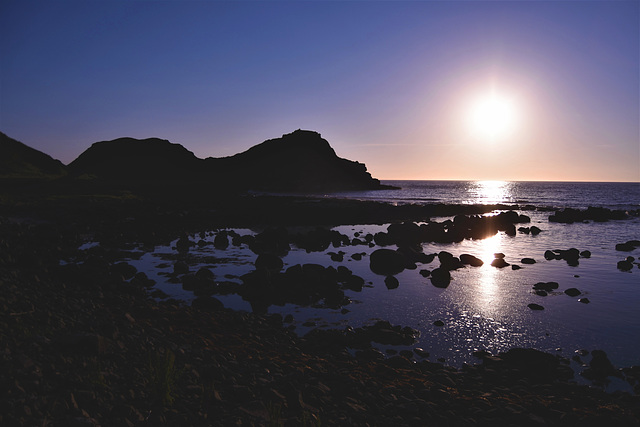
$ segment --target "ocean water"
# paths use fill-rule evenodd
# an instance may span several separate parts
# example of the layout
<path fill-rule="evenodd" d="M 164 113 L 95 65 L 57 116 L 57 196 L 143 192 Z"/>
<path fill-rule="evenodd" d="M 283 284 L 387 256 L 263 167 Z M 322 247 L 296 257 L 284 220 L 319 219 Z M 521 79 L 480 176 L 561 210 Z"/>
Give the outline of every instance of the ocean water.
<path fill-rule="evenodd" d="M 370 324 L 379 319 L 418 329 L 421 334 L 416 344 L 407 348 L 421 347 L 430 353 L 430 360 L 442 359 L 454 366 L 479 362 L 471 355 L 476 349 L 497 353 L 515 347 L 529 347 L 570 357 L 579 349 L 606 351 L 611 361 L 618 367 L 640 365 L 640 269 L 636 264 L 630 273 L 617 270 L 617 262 L 629 256 L 640 258 L 640 247 L 631 252 L 615 251 L 616 244 L 640 238 L 640 217 L 619 221 L 560 224 L 547 221 L 551 212 L 532 207 L 581 208 L 595 206 L 627 210 L 640 209 L 640 183 L 469 182 L 405 181 L 385 181 L 403 189 L 344 193 L 323 196 L 401 203 L 508 204 L 531 218 L 531 224 L 543 230 L 538 236 L 520 233 L 513 237 L 500 232 L 491 238 L 444 244 L 424 243 L 424 253 L 449 252 L 456 256 L 467 252 L 486 261 L 482 267 L 466 267 L 452 272 L 452 283 L 445 289 L 437 288 L 419 274 L 420 270 L 438 268 L 438 260 L 398 274 L 399 288 L 389 290 L 385 285 L 384 278 L 370 271 L 368 256 L 379 247 L 350 246 L 309 253 L 294 247 L 283 259 L 286 268 L 298 264 L 312 263 L 337 267 L 343 264 L 368 283 L 361 292 L 346 291 L 352 302 L 342 310 L 292 306 L 270 306 L 269 313 L 293 314 L 296 333 L 301 335 L 314 328 L 340 328 Z M 213 271 L 217 280 L 240 282 L 239 276 L 253 270 L 256 256 L 244 245 L 221 250 L 207 245 L 190 251 L 191 272 L 204 265 Z M 176 255 L 174 243 L 149 250 L 140 258 L 128 261 L 157 282 L 156 287 L 175 298 L 191 301 L 195 297 L 168 277 L 173 268 L 170 260 Z M 569 249 L 590 250 L 592 257 L 581 259 L 577 267 L 560 260 L 545 261 L 543 254 L 547 249 Z M 388 225 L 348 224 L 334 228 L 352 239 L 358 233 L 385 231 Z M 228 308 L 251 311 L 250 303 L 233 294 L 217 296 Z M 536 282 L 558 281 L 560 289 L 545 296 L 537 296 L 531 288 Z M 492 267 L 490 263 L 496 252 L 504 253 L 507 262 L 521 266 L 519 270 Z M 332 261 L 328 252 L 345 251 L 343 262 Z M 569 288 L 577 288 L 582 294 L 571 298 L 563 292 Z M 530 266 L 520 263 L 525 256 L 538 261 Z M 531 303 L 542 305 L 545 310 L 533 311 L 527 307 Z M 240 234 L 255 234 L 261 230 L 235 230 Z M 355 253 L 365 253 L 359 262 L 350 257 Z M 207 233 L 205 240 L 212 242 L 216 231 Z M 589 304 L 578 302 L 578 298 L 588 298 Z M 445 326 L 434 326 L 439 319 Z M 190 236 L 196 242 L 201 236 Z"/>
<path fill-rule="evenodd" d="M 399 187 L 401 190 L 386 190 L 347 192 L 326 196 L 331 198 L 335 196 L 363 200 L 375 200 L 393 203 L 403 203 L 492 204 L 505 203 L 503 204 L 532 205 L 537 207 L 568 208 L 584 209 L 590 206 L 614 209 L 633 210 L 640 208 L 640 183 L 562 182 L 519 182 L 497 181 L 382 181 L 383 184 Z"/>

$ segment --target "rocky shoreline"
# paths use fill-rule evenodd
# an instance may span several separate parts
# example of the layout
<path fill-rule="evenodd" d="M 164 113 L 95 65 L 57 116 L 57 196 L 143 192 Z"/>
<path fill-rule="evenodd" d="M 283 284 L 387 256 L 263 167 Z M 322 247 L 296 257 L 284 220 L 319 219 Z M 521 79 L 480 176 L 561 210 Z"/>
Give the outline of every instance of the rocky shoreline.
<path fill-rule="evenodd" d="M 4 206 L 0 227 L 0 339 L 2 398 L 0 402 L 0 424 L 61 426 L 212 425 L 591 425 L 640 425 L 640 396 L 621 392 L 605 393 L 601 388 L 576 385 L 566 359 L 529 349 L 515 349 L 501 355 L 477 354 L 479 363 L 458 369 L 424 360 L 419 349 L 386 357 L 371 347 L 371 340 L 410 340 L 411 330 L 400 325 L 379 324 L 367 330 L 317 332 L 300 338 L 289 331 L 283 317 L 235 312 L 212 305 L 189 307 L 172 300 L 158 302 L 148 296 L 142 280 L 125 280 L 127 273 L 112 259 L 105 257 L 88 262 L 60 264 L 60 260 L 74 258 L 78 247 L 89 237 L 115 247 L 131 241 L 152 242 L 170 240 L 185 232 L 255 220 L 308 222 L 350 220 L 381 222 L 424 218 L 437 215 L 476 214 L 496 207 L 412 207 L 392 209 L 387 205 L 352 202 L 247 198 L 229 202 L 235 209 L 223 209 L 227 202 L 176 209 L 169 205 L 121 199 L 52 199 Z M 592 351 L 591 374 L 596 381 L 611 375 L 623 376 L 638 388 L 639 369 L 614 370 L 603 355 Z M 358 353 L 350 353 L 357 341 Z"/>

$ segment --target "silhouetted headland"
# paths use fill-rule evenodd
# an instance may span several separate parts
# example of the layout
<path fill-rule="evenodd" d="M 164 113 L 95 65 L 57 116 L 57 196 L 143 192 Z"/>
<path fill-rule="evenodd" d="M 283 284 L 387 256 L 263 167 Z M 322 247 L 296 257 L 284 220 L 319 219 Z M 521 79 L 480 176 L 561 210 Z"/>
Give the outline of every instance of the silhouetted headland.
<path fill-rule="evenodd" d="M 95 143 L 75 160 L 69 164 L 70 173 L 76 177 L 88 177 L 114 181 L 128 180 L 166 183 L 173 182 L 190 182 L 197 186 L 218 187 L 242 191 L 246 190 L 304 192 L 379 189 L 384 187 L 368 173 L 364 164 L 338 157 L 327 141 L 318 132 L 299 130 L 279 138 L 268 140 L 241 153 L 229 157 L 200 159 L 181 145 L 155 138 L 141 140 L 125 138 Z"/>
<path fill-rule="evenodd" d="M 67 172 L 64 164 L 48 155 L 30 147 L 0 132 L 0 177 L 19 178 L 35 178 L 58 177 L 63 175 Z"/>

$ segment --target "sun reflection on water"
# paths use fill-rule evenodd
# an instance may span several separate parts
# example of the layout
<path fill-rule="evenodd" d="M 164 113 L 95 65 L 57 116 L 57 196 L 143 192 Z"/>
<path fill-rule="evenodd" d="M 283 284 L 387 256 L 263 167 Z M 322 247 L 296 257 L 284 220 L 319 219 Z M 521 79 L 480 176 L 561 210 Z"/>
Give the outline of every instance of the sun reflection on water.
<path fill-rule="evenodd" d="M 468 190 L 472 203 L 483 204 L 505 203 L 513 201 L 513 196 L 512 191 L 513 183 L 505 181 L 477 181 Z"/>
<path fill-rule="evenodd" d="M 495 253 L 498 252 L 501 238 L 501 234 L 497 234 L 492 237 L 481 240 L 478 248 L 479 252 L 477 256 L 485 263 L 479 269 L 479 273 L 478 277 L 479 281 L 479 303 L 484 307 L 490 307 L 494 305 L 499 295 L 497 288 L 496 276 L 498 268 L 491 266 Z"/>

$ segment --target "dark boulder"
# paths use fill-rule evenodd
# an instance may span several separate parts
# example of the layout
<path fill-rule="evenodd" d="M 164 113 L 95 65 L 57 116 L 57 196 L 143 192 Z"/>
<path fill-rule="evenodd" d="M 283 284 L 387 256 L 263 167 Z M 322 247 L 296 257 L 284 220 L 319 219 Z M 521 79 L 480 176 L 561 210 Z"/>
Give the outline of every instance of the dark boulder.
<path fill-rule="evenodd" d="M 600 382 L 605 381 L 608 376 L 622 377 L 621 372 L 616 369 L 612 364 L 603 350 L 594 350 L 591 353 L 592 359 L 589 364 L 589 367 L 582 372 L 581 375 L 590 380 Z"/>
<path fill-rule="evenodd" d="M 533 287 L 534 290 L 543 290 L 547 292 L 551 292 L 553 290 L 558 289 L 559 285 L 557 282 L 537 282 Z"/>
<path fill-rule="evenodd" d="M 504 258 L 495 258 L 491 263 L 492 266 L 499 268 L 503 268 L 510 265 L 509 263 L 504 260 Z"/>
<path fill-rule="evenodd" d="M 257 270 L 266 270 L 274 272 L 278 272 L 282 270 L 284 266 L 282 259 L 276 255 L 269 253 L 261 253 L 257 258 L 255 262 L 255 266 Z"/>
<path fill-rule="evenodd" d="M 370 254 L 370 267 L 371 271 L 377 274 L 386 276 L 398 274 L 404 270 L 407 264 L 407 260 L 400 252 L 387 249 L 379 249 Z"/>
<path fill-rule="evenodd" d="M 449 270 L 441 268 L 437 268 L 432 270 L 430 279 L 433 286 L 440 288 L 444 288 L 448 287 L 451 281 L 451 276 Z"/>
<path fill-rule="evenodd" d="M 627 260 L 622 260 L 617 263 L 617 268 L 622 271 L 628 271 L 632 270 L 633 266 L 633 264 Z"/>
<path fill-rule="evenodd" d="M 535 259 L 531 258 L 522 258 L 521 261 L 522 264 L 527 264 L 529 265 L 534 264 L 536 263 Z"/>
<path fill-rule="evenodd" d="M 476 267 L 482 266 L 484 263 L 482 260 L 472 255 L 468 254 L 461 254 L 459 258 L 461 263 L 466 265 L 470 265 Z"/>
<path fill-rule="evenodd" d="M 528 304 L 528 308 L 530 308 L 532 310 L 537 310 L 535 311 L 544 310 L 544 307 L 538 304 L 533 303 L 529 303 L 531 304 Z"/>
<path fill-rule="evenodd" d="M 395 289 L 399 287 L 399 283 L 398 279 L 393 276 L 387 276 L 384 281 L 387 288 L 390 289 Z"/>
<path fill-rule="evenodd" d="M 573 297 L 581 295 L 581 292 L 576 288 L 569 288 L 564 291 L 565 294 L 569 296 Z"/>

